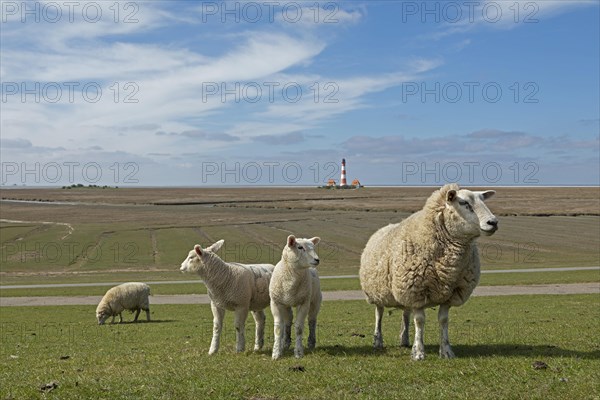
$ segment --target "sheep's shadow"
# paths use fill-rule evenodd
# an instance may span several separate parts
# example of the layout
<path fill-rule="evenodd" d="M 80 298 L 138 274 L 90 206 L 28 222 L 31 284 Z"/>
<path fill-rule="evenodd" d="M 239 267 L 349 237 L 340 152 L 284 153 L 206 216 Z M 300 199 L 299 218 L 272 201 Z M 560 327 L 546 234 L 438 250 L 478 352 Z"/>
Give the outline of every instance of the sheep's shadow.
<path fill-rule="evenodd" d="M 455 345 L 452 347 L 455 354 L 456 358 L 519 357 L 563 357 L 587 359 L 600 359 L 600 350 L 595 350 L 589 352 L 565 349 L 556 346 L 548 345 L 504 344 L 480 344 L 476 345 Z M 400 348 L 410 355 L 410 347 L 402 347 L 395 345 L 381 349 L 375 349 L 371 346 L 364 345 L 360 346 L 332 345 L 316 347 L 315 351 L 322 351 L 331 356 L 346 356 L 350 355 L 369 356 L 379 356 L 389 354 L 388 348 L 395 351 Z M 425 352 L 428 357 L 437 356 L 439 347 L 438 345 L 425 345 Z"/>
<path fill-rule="evenodd" d="M 117 322 L 116 320 L 114 324 L 112 324 L 108 323 L 107 325 L 117 326 L 121 325 L 128 325 L 149 324 L 153 324 L 168 323 L 177 322 L 177 320 L 166 319 L 160 320 L 152 319 L 154 320 L 146 321 L 148 320 L 129 321 Z"/>
<path fill-rule="evenodd" d="M 367 356 L 372 356 L 383 355 L 388 353 L 387 346 L 382 349 L 375 349 L 371 346 L 367 345 L 353 346 L 339 345 L 335 345 L 319 346 L 316 347 L 315 351 L 322 351 L 332 356 L 358 355 Z"/>
<path fill-rule="evenodd" d="M 586 351 L 571 350 L 552 345 L 533 345 L 513 343 L 505 343 L 501 344 L 487 344 L 465 345 L 453 345 L 453 349 L 456 356 L 460 358 L 471 357 L 493 357 L 497 356 L 510 357 L 566 357 L 586 359 L 600 359 L 600 350 Z M 432 351 L 437 351 L 437 346 L 432 346 Z"/>

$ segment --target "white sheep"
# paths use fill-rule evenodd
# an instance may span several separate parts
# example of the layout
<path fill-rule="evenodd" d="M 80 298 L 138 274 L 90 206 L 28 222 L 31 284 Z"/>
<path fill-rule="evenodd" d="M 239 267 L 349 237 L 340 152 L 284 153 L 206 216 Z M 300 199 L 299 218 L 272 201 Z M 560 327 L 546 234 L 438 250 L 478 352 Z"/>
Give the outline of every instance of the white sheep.
<path fill-rule="evenodd" d="M 272 358 L 277 359 L 283 355 L 283 351 L 291 344 L 292 307 L 296 307 L 295 333 L 296 332 L 295 355 L 298 359 L 303 356 L 303 331 L 305 321 L 308 315 L 309 327 L 308 348 L 312 350 L 316 344 L 316 322 L 322 299 L 318 274 L 315 268 L 320 261 L 314 247 L 321 240 L 317 236 L 310 239 L 298 239 L 291 235 L 287 239 L 287 243 L 282 252 L 282 258 L 275 267 L 269 287 L 269 291 L 271 298 L 271 309 L 274 319 L 274 342 Z"/>
<path fill-rule="evenodd" d="M 114 323 L 115 316 L 118 315 L 121 323 L 123 322 L 122 313 L 125 310 L 136 311 L 134 322 L 136 322 L 141 310 L 145 310 L 148 322 L 150 321 L 149 298 L 150 292 L 150 288 L 147 284 L 138 282 L 129 282 L 114 287 L 108 290 L 99 303 L 96 310 L 96 316 L 99 325 L 103 325 L 107 318 L 112 316 L 112 323 Z"/>
<path fill-rule="evenodd" d="M 259 350 L 263 347 L 264 339 L 265 316 L 264 309 L 270 304 L 269 291 L 269 283 L 274 266 L 270 264 L 258 264 L 250 265 L 223 261 L 216 253 L 222 246 L 225 240 L 220 240 L 203 250 L 198 244 L 189 253 L 187 258 L 182 262 L 180 270 L 184 272 L 195 272 L 201 277 L 207 288 L 208 294 L 211 300 L 211 308 L 213 315 L 213 334 L 209 354 L 215 354 L 219 348 L 224 315 L 226 310 L 235 311 L 236 347 L 237 352 L 243 352 L 245 348 L 245 324 L 248 312 L 252 312 L 256 324 L 255 351 Z"/>
<path fill-rule="evenodd" d="M 401 345 L 409 347 L 408 332 L 410 313 L 414 311 L 415 338 L 412 350 L 412 360 L 424 360 L 423 330 L 425 319 L 424 308 L 439 306 L 438 319 L 440 326 L 440 358 L 454 358 L 448 337 L 448 314 L 450 306 L 459 306 L 467 301 L 479 281 L 480 273 L 480 262 L 475 239 L 482 234 L 491 236 L 498 228 L 498 221 L 483 202 L 493 195 L 495 191 L 474 192 L 460 188 L 455 184 L 449 184 L 434 192 L 427 200 L 424 208 L 397 224 L 392 224 L 380 229 L 371 236 L 361 256 L 360 281 L 368 302 L 376 306 L 374 348 L 383 348 L 381 325 L 384 307 L 396 307 L 404 309 Z"/>

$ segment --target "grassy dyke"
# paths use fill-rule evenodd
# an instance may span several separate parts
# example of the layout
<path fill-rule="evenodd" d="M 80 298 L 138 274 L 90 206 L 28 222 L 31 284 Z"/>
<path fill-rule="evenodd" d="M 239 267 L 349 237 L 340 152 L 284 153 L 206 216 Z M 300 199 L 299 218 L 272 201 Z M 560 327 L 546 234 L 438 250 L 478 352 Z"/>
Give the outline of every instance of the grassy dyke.
<path fill-rule="evenodd" d="M 321 275 L 357 275 L 362 250 L 371 234 L 386 224 L 399 222 L 420 207 L 434 188 L 368 188 L 356 191 L 324 191 L 312 188 L 248 189 L 139 189 L 116 190 L 60 190 L 48 189 L 2 190 L 2 198 L 45 200 L 32 203 L 3 202 L 0 226 L 0 285 L 24 284 L 180 280 L 190 279 L 178 274 L 179 265 L 196 242 L 206 246 L 222 238 L 226 240 L 220 254 L 225 260 L 249 263 L 277 263 L 287 234 L 309 237 L 317 235 L 322 238 L 318 251 L 322 262 L 319 268 Z M 490 208 L 499 215 L 500 229 L 495 235 L 478 239 L 483 270 L 594 266 L 600 265 L 600 217 L 598 213 L 598 190 L 593 188 L 498 188 L 498 194 L 489 203 Z M 590 274 L 543 274 L 533 275 L 483 277 L 481 284 L 567 283 L 579 278 L 582 283 L 593 279 Z M 51 201 L 68 201 L 74 203 L 60 204 Z"/>

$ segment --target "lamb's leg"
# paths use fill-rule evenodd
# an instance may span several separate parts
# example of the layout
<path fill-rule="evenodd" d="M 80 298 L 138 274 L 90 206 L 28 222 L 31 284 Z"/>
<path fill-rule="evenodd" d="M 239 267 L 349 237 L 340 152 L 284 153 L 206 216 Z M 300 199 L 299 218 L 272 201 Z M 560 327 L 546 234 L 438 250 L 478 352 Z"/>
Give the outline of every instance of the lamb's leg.
<path fill-rule="evenodd" d="M 317 316 L 320 308 L 320 304 L 313 304 L 311 303 L 308 316 L 309 334 L 307 344 L 308 350 L 313 350 L 316 345 L 316 332 Z"/>
<path fill-rule="evenodd" d="M 285 333 L 285 324 L 284 320 L 285 306 L 280 305 L 271 300 L 271 310 L 273 315 L 274 323 L 274 340 L 272 356 L 273 360 L 279 359 L 283 354 L 283 337 Z"/>
<path fill-rule="evenodd" d="M 291 307 L 285 307 L 285 315 L 284 319 L 285 323 L 284 328 L 285 328 L 284 339 L 285 339 L 284 346 L 284 350 L 286 350 L 290 348 L 291 344 L 291 335 L 293 316 L 293 312 Z"/>
<path fill-rule="evenodd" d="M 438 319 L 440 327 L 440 345 L 439 354 L 441 358 L 454 358 L 455 356 L 452 350 L 450 345 L 448 333 L 449 311 L 450 306 L 446 304 L 440 305 L 438 315 Z"/>
<path fill-rule="evenodd" d="M 148 307 L 147 309 L 145 309 L 146 314 L 147 318 L 147 322 L 148 321 L 152 320 L 150 318 L 150 311 Z"/>
<path fill-rule="evenodd" d="M 415 336 L 411 355 L 413 360 L 423 360 L 425 357 L 424 345 L 423 340 L 423 335 L 425 320 L 425 314 L 424 309 L 415 309 L 414 312 Z"/>
<path fill-rule="evenodd" d="M 310 303 L 306 302 L 305 304 L 298 305 L 296 309 L 297 309 L 295 325 L 296 340 L 295 349 L 294 353 L 296 358 L 300 358 L 304 356 L 303 338 L 303 334 L 304 326 L 309 309 Z"/>
<path fill-rule="evenodd" d="M 225 310 L 218 307 L 211 301 L 211 308 L 213 315 L 213 334 L 211 343 L 209 351 L 209 355 L 215 354 L 218 351 L 220 343 L 220 338 Z"/>
<path fill-rule="evenodd" d="M 255 321 L 255 342 L 254 351 L 258 351 L 261 350 L 264 344 L 264 336 L 265 324 L 266 318 L 264 310 L 254 311 L 253 310 L 252 314 Z"/>
<path fill-rule="evenodd" d="M 384 310 L 383 306 L 376 305 L 375 322 L 375 326 L 373 346 L 375 350 L 383 349 L 382 323 L 382 321 Z"/>
<path fill-rule="evenodd" d="M 400 345 L 403 347 L 410 347 L 409 338 L 410 316 L 411 312 L 410 309 L 405 309 L 404 311 L 403 309 L 403 314 L 402 329 L 400 335 Z"/>
<path fill-rule="evenodd" d="M 247 318 L 248 312 L 248 308 L 242 308 L 235 311 L 235 316 L 234 321 L 236 332 L 236 351 L 239 353 L 245 351 L 245 323 Z"/>
<path fill-rule="evenodd" d="M 137 322 L 139 315 L 141 311 L 142 310 L 138 308 L 136 311 L 136 312 L 133 322 Z"/>

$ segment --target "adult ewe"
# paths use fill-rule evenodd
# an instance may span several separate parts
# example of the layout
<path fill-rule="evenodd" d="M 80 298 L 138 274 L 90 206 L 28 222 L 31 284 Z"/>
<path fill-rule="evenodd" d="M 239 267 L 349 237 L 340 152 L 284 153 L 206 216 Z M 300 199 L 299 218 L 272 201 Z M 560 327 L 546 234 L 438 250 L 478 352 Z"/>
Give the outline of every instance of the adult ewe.
<path fill-rule="evenodd" d="M 480 262 L 475 239 L 482 234 L 491 235 L 498 229 L 498 221 L 483 202 L 493 195 L 495 191 L 474 192 L 460 188 L 455 184 L 448 184 L 433 193 L 428 199 L 423 209 L 413 214 L 398 224 L 391 224 L 375 232 L 368 241 L 361 258 L 360 281 L 368 302 L 376 306 L 374 348 L 383 348 L 381 325 L 384 307 L 397 307 L 403 309 L 403 327 L 401 335 L 401 345 L 409 347 L 408 333 L 410 313 L 414 311 L 415 338 L 412 350 L 412 360 L 424 360 L 423 330 L 425 319 L 424 308 L 439 306 L 438 320 L 440 325 L 440 358 L 454 358 L 448 337 L 448 314 L 450 306 L 459 306 L 466 302 L 478 283 L 480 274 Z"/>
<path fill-rule="evenodd" d="M 148 297 L 150 294 L 150 288 L 147 284 L 138 282 L 130 282 L 119 285 L 108 290 L 101 300 L 96 310 L 96 317 L 99 325 L 103 325 L 107 318 L 112 316 L 112 323 L 114 323 L 115 316 L 118 315 L 121 323 L 123 322 L 122 313 L 125 310 L 136 311 L 135 317 L 133 322 L 136 322 L 141 310 L 146 310 L 147 321 L 150 321 L 149 301 Z"/>
<path fill-rule="evenodd" d="M 202 278 L 207 288 L 208 294 L 211 300 L 211 308 L 213 315 L 213 336 L 208 354 L 213 354 L 218 351 L 225 310 L 235 311 L 236 347 L 237 352 L 243 352 L 245 348 L 245 324 L 248 312 L 252 312 L 256 325 L 256 333 L 254 350 L 260 350 L 264 345 L 265 308 L 270 304 L 269 291 L 269 283 L 274 266 L 270 264 L 260 264 L 250 265 L 223 261 L 216 253 L 222 246 L 225 240 L 221 240 L 203 250 L 200 245 L 195 245 L 194 249 L 190 251 L 187 258 L 182 262 L 180 270 L 184 272 L 195 272 Z"/>
<path fill-rule="evenodd" d="M 291 344 L 292 307 L 296 307 L 296 315 L 295 328 L 296 334 L 295 355 L 298 359 L 304 355 L 303 340 L 303 331 L 305 321 L 308 315 L 309 327 L 308 348 L 313 349 L 316 344 L 316 329 L 317 315 L 320 309 L 322 297 L 318 275 L 315 267 L 321 262 L 314 248 L 319 242 L 321 238 L 301 239 L 291 235 L 287 239 L 287 243 L 282 252 L 282 258 L 275 267 L 269 287 L 269 291 L 271 298 L 271 309 L 274 319 L 274 341 L 272 359 L 278 359 L 283 355 L 283 351 Z"/>

